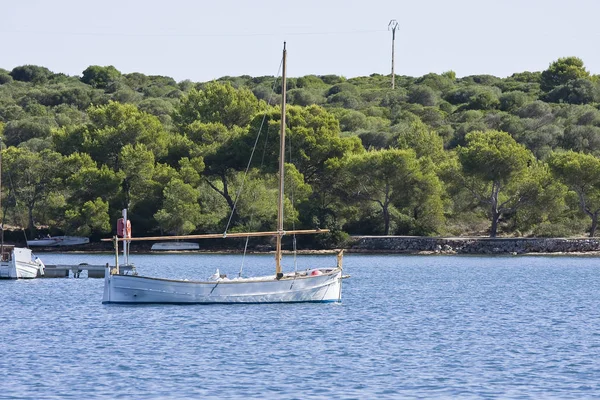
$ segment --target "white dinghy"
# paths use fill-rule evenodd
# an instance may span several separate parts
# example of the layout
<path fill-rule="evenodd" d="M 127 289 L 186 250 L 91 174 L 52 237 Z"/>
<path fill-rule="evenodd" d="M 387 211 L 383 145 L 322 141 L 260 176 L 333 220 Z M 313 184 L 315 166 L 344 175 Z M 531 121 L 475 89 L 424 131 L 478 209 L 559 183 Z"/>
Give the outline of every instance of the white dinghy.
<path fill-rule="evenodd" d="M 199 244 L 191 242 L 160 242 L 152 245 L 151 248 L 152 251 L 180 251 L 195 250 L 199 250 Z"/>
<path fill-rule="evenodd" d="M 103 304 L 212 304 L 320 302 L 340 302 L 342 286 L 342 252 L 338 253 L 336 265 L 299 272 L 283 273 L 281 264 L 282 252 L 281 244 L 283 235 L 315 234 L 328 232 L 328 230 L 301 230 L 283 231 L 284 175 L 286 76 L 286 51 L 284 42 L 283 55 L 279 168 L 279 185 L 277 231 L 240 233 L 193 235 L 165 237 L 133 238 L 125 229 L 117 229 L 121 237 L 116 236 L 112 239 L 104 239 L 115 241 L 115 267 L 105 274 Z M 276 237 L 275 271 L 273 275 L 248 278 L 225 279 L 218 273 L 209 280 L 201 281 L 176 280 L 143 276 L 135 274 L 127 275 L 120 272 L 118 262 L 119 242 L 123 242 L 123 248 L 127 263 L 127 249 L 129 242 L 141 240 L 167 240 L 253 237 L 270 236 Z M 124 221 L 119 225 L 124 226 L 128 223 L 124 209 Z"/>

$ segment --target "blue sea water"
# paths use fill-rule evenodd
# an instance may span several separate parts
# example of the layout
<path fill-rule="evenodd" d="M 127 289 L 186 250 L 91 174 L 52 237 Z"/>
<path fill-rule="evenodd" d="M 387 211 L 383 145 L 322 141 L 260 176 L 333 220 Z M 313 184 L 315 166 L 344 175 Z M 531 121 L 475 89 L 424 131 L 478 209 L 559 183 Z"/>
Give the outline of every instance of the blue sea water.
<path fill-rule="evenodd" d="M 600 398 L 600 258 L 591 257 L 555 257 L 533 256 L 496 257 L 366 255 L 346 255 L 345 272 L 353 276 L 344 281 L 342 304 L 167 306 L 121 306 L 101 304 L 103 280 L 82 278 L 0 281 L 0 399 L 83 399 L 106 398 L 149 399 L 176 398 L 376 399 L 415 398 Z M 240 255 L 134 255 L 130 257 L 142 275 L 191 279 L 209 277 L 217 269 L 234 277 L 243 263 Z M 46 264 L 103 264 L 114 261 L 109 254 L 39 254 Z M 244 270 L 248 275 L 272 273 L 272 255 L 247 255 Z M 335 263 L 335 256 L 298 256 L 297 269 Z M 294 268 L 292 259 L 287 261 L 287 270 Z"/>

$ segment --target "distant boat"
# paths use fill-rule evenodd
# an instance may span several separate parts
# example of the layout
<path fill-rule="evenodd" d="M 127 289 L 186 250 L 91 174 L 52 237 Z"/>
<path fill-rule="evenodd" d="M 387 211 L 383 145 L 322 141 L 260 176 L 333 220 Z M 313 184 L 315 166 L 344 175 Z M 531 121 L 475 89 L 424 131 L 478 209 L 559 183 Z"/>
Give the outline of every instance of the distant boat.
<path fill-rule="evenodd" d="M 281 263 L 282 252 L 281 245 L 283 235 L 314 234 L 329 232 L 325 230 L 295 230 L 287 231 L 283 230 L 284 192 L 284 176 L 286 73 L 286 52 L 284 43 L 283 55 L 279 171 L 279 186 L 277 231 L 219 234 L 213 234 L 143 238 L 135 238 L 119 229 L 121 238 L 116 235 L 113 239 L 115 246 L 115 265 L 105 276 L 103 303 L 142 304 L 194 304 L 275 303 L 316 302 L 341 302 L 342 264 L 342 251 L 338 254 L 337 265 L 329 267 L 315 266 L 308 270 L 283 273 Z M 275 266 L 274 274 L 260 277 L 238 277 L 230 279 L 218 271 L 209 279 L 202 281 L 165 279 L 134 274 L 129 275 L 121 273 L 118 262 L 118 242 L 124 242 L 125 261 L 127 258 L 127 247 L 130 241 L 155 240 L 200 239 L 234 237 L 250 237 L 254 236 L 272 236 L 276 238 Z M 127 220 L 125 209 L 123 220 Z"/>
<path fill-rule="evenodd" d="M 199 244 L 191 242 L 160 242 L 152 245 L 151 248 L 152 251 L 170 251 L 191 250 L 199 250 Z"/>
<path fill-rule="evenodd" d="M 3 245 L 1 250 L 0 273 L 0 279 L 30 279 L 39 277 L 44 275 L 45 266 L 39 258 L 35 257 L 30 249 L 15 247 L 11 245 Z"/>
<path fill-rule="evenodd" d="M 89 238 L 85 237 L 75 236 L 52 236 L 54 237 L 43 238 L 31 240 L 27 240 L 27 245 L 31 247 L 44 247 L 67 246 L 86 244 L 89 243 Z"/>

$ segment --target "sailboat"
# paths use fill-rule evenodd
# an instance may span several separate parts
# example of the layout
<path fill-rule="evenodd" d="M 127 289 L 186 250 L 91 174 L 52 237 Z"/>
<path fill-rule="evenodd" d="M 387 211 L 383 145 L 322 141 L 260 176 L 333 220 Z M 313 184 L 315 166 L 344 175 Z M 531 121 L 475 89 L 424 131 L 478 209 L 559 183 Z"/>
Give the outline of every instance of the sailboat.
<path fill-rule="evenodd" d="M 0 221 L 0 279 L 27 279 L 36 278 L 44 275 L 45 266 L 39 258 L 35 257 L 30 249 L 26 248 L 22 248 L 4 244 L 4 216 L 2 216 L 2 221 Z M 1 167 L 0 170 L 0 211 L 1 209 L 1 199 L 2 195 L 1 186 Z M 1 154 L 1 141 L 0 144 L 0 168 L 2 163 Z"/>
<path fill-rule="evenodd" d="M 283 273 L 282 268 L 282 239 L 284 235 L 315 234 L 328 232 L 328 230 L 299 230 L 285 231 L 283 226 L 284 182 L 284 157 L 286 124 L 285 120 L 286 88 L 286 50 L 284 42 L 283 54 L 280 141 L 277 231 L 260 232 L 193 235 L 143 238 L 134 238 L 125 230 L 111 239 L 115 246 L 115 268 L 107 267 L 104 284 L 103 304 L 216 304 L 253 303 L 341 302 L 343 250 L 338 253 L 336 266 L 299 271 Z M 276 238 L 275 271 L 274 275 L 245 278 L 228 279 L 217 273 L 208 280 L 202 281 L 177 280 L 142 276 L 138 274 L 121 274 L 119 268 L 119 242 L 123 242 L 123 249 L 126 260 L 128 242 L 140 240 L 165 240 L 252 237 L 271 236 Z M 126 212 L 124 209 L 124 220 L 127 224 Z"/>

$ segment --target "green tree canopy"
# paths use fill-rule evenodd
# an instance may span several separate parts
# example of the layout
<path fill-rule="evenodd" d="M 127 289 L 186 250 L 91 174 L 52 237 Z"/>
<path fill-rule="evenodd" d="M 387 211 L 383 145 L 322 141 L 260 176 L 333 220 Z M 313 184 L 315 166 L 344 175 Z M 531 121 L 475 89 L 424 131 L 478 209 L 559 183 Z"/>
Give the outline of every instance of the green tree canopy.
<path fill-rule="evenodd" d="M 150 182 L 153 176 L 155 163 L 154 154 L 142 142 L 135 145 L 128 144 L 123 147 L 119 155 L 119 165 L 124 177 L 123 184 L 123 193 L 125 194 L 124 207 L 129 208 L 133 206 L 139 201 L 147 197 L 151 186 Z"/>
<path fill-rule="evenodd" d="M 182 99 L 173 116 L 173 120 L 178 127 L 183 128 L 192 123 L 198 121 L 205 123 L 221 123 L 230 129 L 234 126 L 246 126 L 259 109 L 260 105 L 259 101 L 248 88 L 236 89 L 229 83 L 211 82 L 205 85 L 202 90 L 193 89 L 186 95 Z"/>
<path fill-rule="evenodd" d="M 111 228 L 109 213 L 109 206 L 108 202 L 104 201 L 99 197 L 94 200 L 87 200 L 80 208 L 72 209 L 68 209 L 65 214 L 67 226 L 65 228 L 66 231 L 77 235 L 85 236 L 89 236 L 95 233 L 104 234 L 110 232 Z"/>
<path fill-rule="evenodd" d="M 466 134 L 466 145 L 457 149 L 463 172 L 464 185 L 483 206 L 487 206 L 488 215 L 491 220 L 490 236 L 495 238 L 498 228 L 498 221 L 502 215 L 514 211 L 526 200 L 531 201 L 531 196 L 522 196 L 525 187 L 521 185 L 528 174 L 528 167 L 533 160 L 533 155 L 524 146 L 519 144 L 507 133 L 499 131 L 491 131 L 481 132 L 477 131 Z"/>
<path fill-rule="evenodd" d="M 112 83 L 120 79 L 122 74 L 113 66 L 103 66 L 93 65 L 85 69 L 82 74 L 81 81 L 95 88 L 105 89 Z"/>
<path fill-rule="evenodd" d="M 193 231 L 201 220 L 201 210 L 198 202 L 199 192 L 191 186 L 178 179 L 172 179 L 164 189 L 163 193 L 164 197 L 163 206 L 154 216 L 163 230 L 174 235 L 182 235 L 187 234 Z"/>
<path fill-rule="evenodd" d="M 330 170 L 339 170 L 338 175 L 340 179 L 336 184 L 339 191 L 346 200 L 352 203 L 371 202 L 379 206 L 383 223 L 381 233 L 388 236 L 392 228 L 392 223 L 395 223 L 395 232 L 400 224 L 406 225 L 399 229 L 408 229 L 402 233 L 423 234 L 431 234 L 442 230 L 443 210 L 441 206 L 441 185 L 437 177 L 431 170 L 423 169 L 413 150 L 386 149 L 386 150 L 371 151 L 361 154 L 349 155 L 342 160 L 333 159 L 328 162 Z"/>
<path fill-rule="evenodd" d="M 4 135 L 5 141 L 8 146 L 15 146 L 34 138 L 38 138 L 42 139 L 50 137 L 51 131 L 56 125 L 54 119 L 41 117 L 32 117 L 8 122 L 4 128 Z"/>
<path fill-rule="evenodd" d="M 579 58 L 575 57 L 567 57 L 561 58 L 551 63 L 548 69 L 542 72 L 541 77 L 541 89 L 548 92 L 558 86 L 563 85 L 573 80 L 583 78 L 589 78 L 589 72 L 585 69 L 583 61 Z"/>
<path fill-rule="evenodd" d="M 98 168 L 94 162 L 92 165 L 85 165 L 69 176 L 66 180 L 67 187 L 70 189 L 70 203 L 78 207 L 87 200 L 94 201 L 98 198 L 105 202 L 114 201 L 117 196 L 120 192 L 123 179 L 123 173 L 116 173 L 105 165 Z M 68 160 L 64 163 L 70 163 L 74 160 Z"/>
<path fill-rule="evenodd" d="M 60 180 L 58 173 L 62 157 L 61 155 L 50 150 L 45 150 L 38 153 L 33 152 L 25 147 L 22 148 L 10 147 L 3 151 L 2 160 L 3 165 L 2 172 L 2 182 L 10 182 L 10 192 L 17 201 L 17 206 L 20 202 L 26 209 L 28 214 L 28 227 L 32 232 L 35 228 L 34 211 L 41 200 L 60 187 Z"/>
<path fill-rule="evenodd" d="M 10 73 L 10 75 L 14 80 L 26 82 L 30 82 L 36 84 L 41 84 L 46 83 L 53 74 L 48 68 L 34 65 L 26 65 L 15 67 Z"/>
<path fill-rule="evenodd" d="M 107 105 L 89 108 L 88 112 L 91 122 L 80 129 L 84 140 L 83 146 L 95 160 L 108 165 L 116 171 L 120 168 L 119 163 L 119 154 L 126 145 L 142 144 L 153 153 L 154 157 L 158 159 L 167 155 L 168 134 L 157 117 L 140 111 L 133 105 L 126 105 L 111 101 Z M 79 131 L 74 131 L 71 135 L 80 135 Z"/>
<path fill-rule="evenodd" d="M 360 152 L 364 151 L 360 141 L 357 137 L 341 137 L 339 123 L 333 115 L 320 106 L 313 105 L 307 107 L 291 106 L 287 107 L 286 120 L 287 125 L 286 134 L 286 139 L 291 150 L 291 155 L 286 151 L 289 160 L 305 178 L 308 183 L 312 183 L 319 179 L 324 170 L 326 161 L 332 158 L 340 158 L 349 153 Z M 279 107 L 275 107 L 266 115 L 266 125 L 268 129 L 266 133 L 268 137 L 267 150 L 265 157 L 265 166 L 272 171 L 276 170 L 279 157 L 279 136 L 281 117 Z M 246 147 L 249 155 L 256 133 L 263 123 L 263 116 L 257 116 L 252 123 L 249 133 L 241 138 L 245 143 L 244 147 L 236 143 L 237 148 Z M 250 157 L 244 157 L 246 161 Z"/>
<path fill-rule="evenodd" d="M 594 237 L 598 224 L 598 217 L 600 213 L 600 159 L 592 155 L 570 151 L 565 152 L 558 152 L 551 154 L 548 160 L 549 165 L 556 177 L 562 181 L 568 188 L 576 193 L 579 200 L 579 206 L 582 212 L 591 219 L 590 237 Z"/>

